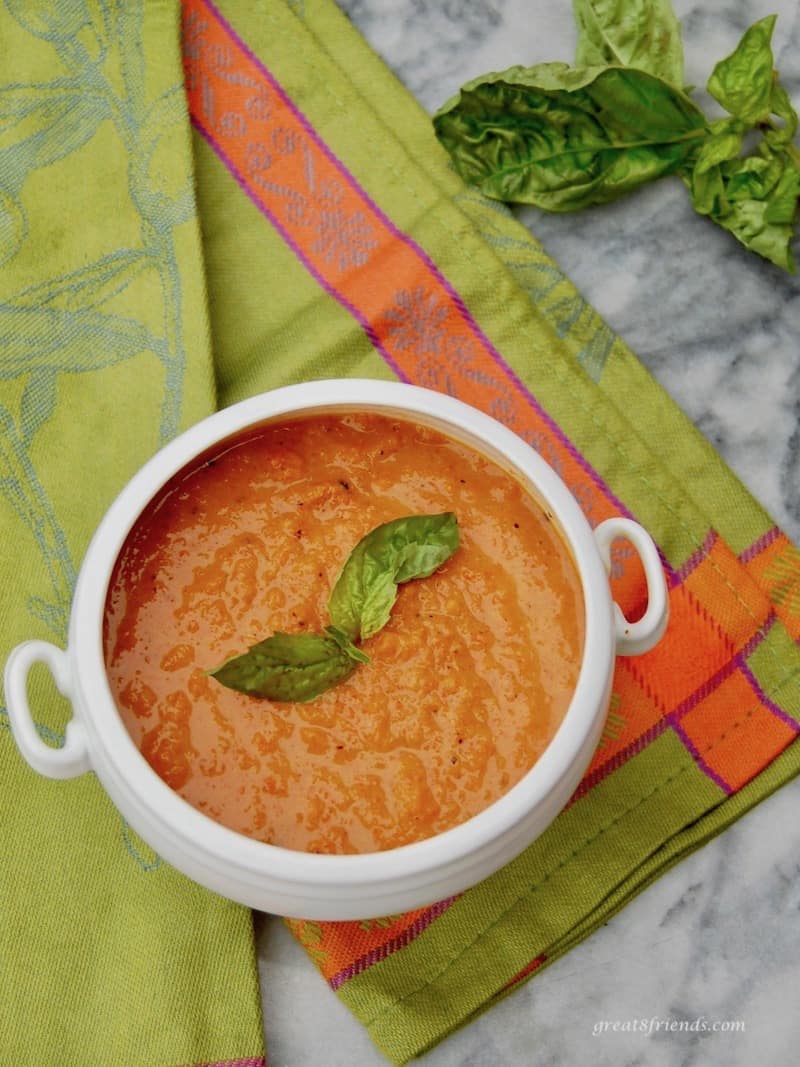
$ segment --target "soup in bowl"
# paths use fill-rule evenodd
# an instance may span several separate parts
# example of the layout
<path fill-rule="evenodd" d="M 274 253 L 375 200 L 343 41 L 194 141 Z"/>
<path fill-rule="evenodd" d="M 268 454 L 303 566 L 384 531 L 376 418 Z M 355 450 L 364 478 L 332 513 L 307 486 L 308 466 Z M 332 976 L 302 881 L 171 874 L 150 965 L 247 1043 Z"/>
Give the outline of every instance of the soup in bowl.
<path fill-rule="evenodd" d="M 309 918 L 367 918 L 427 904 L 472 885 L 515 856 L 547 826 L 570 797 L 592 755 L 607 713 L 614 656 L 644 651 L 658 641 L 666 622 L 666 587 L 655 547 L 640 525 L 613 518 L 592 531 L 566 486 L 531 448 L 493 419 L 448 396 L 401 384 L 344 380 L 285 387 L 220 412 L 180 436 L 141 469 L 106 514 L 87 553 L 76 588 L 66 653 L 44 642 L 26 642 L 9 657 L 5 681 L 12 727 L 23 755 L 42 773 L 65 777 L 93 768 L 126 819 L 163 857 L 203 885 L 258 909 Z M 49 748 L 34 732 L 25 693 L 26 672 L 37 659 L 45 661 L 75 708 L 62 749 Z M 643 560 L 649 602 L 643 619 L 629 624 L 612 600 L 606 572 L 611 541 L 627 537 Z M 386 601 L 377 624 L 340 628 L 376 589 Z M 263 677 L 265 640 L 275 634 L 301 657 L 270 664 L 273 690 Z M 322 671 L 332 681 L 310 691 L 303 680 Z M 436 530 L 447 527 L 450 544 L 436 556 Z M 376 531 L 389 531 L 375 552 Z"/>

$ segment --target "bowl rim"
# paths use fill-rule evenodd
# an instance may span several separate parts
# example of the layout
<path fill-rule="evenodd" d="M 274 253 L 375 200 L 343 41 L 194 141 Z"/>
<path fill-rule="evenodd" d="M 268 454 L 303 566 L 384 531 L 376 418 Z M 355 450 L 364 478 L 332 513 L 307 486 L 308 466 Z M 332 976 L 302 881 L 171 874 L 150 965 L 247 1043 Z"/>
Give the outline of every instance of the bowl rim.
<path fill-rule="evenodd" d="M 196 423 L 164 446 L 138 470 L 107 510 L 88 547 L 78 577 L 70 619 L 68 651 L 72 665 L 78 715 L 88 734 L 93 769 L 136 830 L 146 838 L 146 827 L 159 824 L 159 837 L 174 837 L 203 864 L 229 863 L 250 885 L 262 879 L 326 892 L 382 885 L 394 879 L 433 877 L 450 864 L 459 863 L 511 832 L 549 798 L 585 751 L 586 742 L 606 714 L 604 700 L 614 663 L 615 647 L 611 594 L 607 574 L 587 519 L 562 479 L 527 442 L 491 416 L 452 396 L 406 383 L 367 379 L 321 379 L 277 388 L 229 406 Z M 114 565 L 126 538 L 144 508 L 168 480 L 202 454 L 252 427 L 281 419 L 348 410 L 381 412 L 429 426 L 482 452 L 516 476 L 551 511 L 571 554 L 581 582 L 585 619 L 583 655 L 575 690 L 561 724 L 532 768 L 495 802 L 456 826 L 420 841 L 379 852 L 351 854 L 312 854 L 258 841 L 220 824 L 179 796 L 149 765 L 124 726 L 106 676 L 103 648 L 103 623 L 107 590 Z"/>

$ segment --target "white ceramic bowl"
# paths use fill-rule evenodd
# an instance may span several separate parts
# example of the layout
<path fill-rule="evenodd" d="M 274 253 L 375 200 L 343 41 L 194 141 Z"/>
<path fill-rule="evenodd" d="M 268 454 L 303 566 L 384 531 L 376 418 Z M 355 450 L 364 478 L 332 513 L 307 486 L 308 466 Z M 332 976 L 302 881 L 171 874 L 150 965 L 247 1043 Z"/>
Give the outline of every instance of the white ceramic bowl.
<path fill-rule="evenodd" d="M 347 919 L 376 917 L 429 904 L 473 885 L 515 857 L 551 823 L 576 788 L 599 740 L 608 708 L 615 655 L 633 655 L 650 649 L 662 636 L 667 620 L 667 598 L 663 573 L 655 546 L 641 526 L 625 518 L 611 518 L 592 530 L 567 487 L 535 451 L 499 422 L 451 397 L 409 385 L 360 380 L 331 380 L 288 386 L 247 400 L 207 418 L 167 445 L 135 475 L 106 513 L 87 551 L 74 593 L 67 651 L 35 639 L 13 649 L 5 668 L 5 688 L 11 726 L 20 751 L 33 768 L 49 777 L 68 778 L 93 770 L 123 816 L 161 856 L 197 882 L 229 898 L 266 912 L 317 919 Z M 172 476 L 206 450 L 249 427 L 288 416 L 346 410 L 384 413 L 418 422 L 473 447 L 513 473 L 554 515 L 580 574 L 585 608 L 585 646 L 576 689 L 561 726 L 533 768 L 500 800 L 462 824 L 427 840 L 386 851 L 359 855 L 310 855 L 262 843 L 222 826 L 188 804 L 151 769 L 131 739 L 116 708 L 105 673 L 102 638 L 105 598 L 113 566 L 129 531 L 150 500 Z M 52 748 L 39 737 L 27 702 L 26 681 L 31 665 L 43 661 L 74 708 L 62 748 Z M 629 624 L 611 597 L 607 574 L 610 546 L 615 537 L 625 537 L 641 556 L 647 580 L 649 605 L 643 619 Z"/>

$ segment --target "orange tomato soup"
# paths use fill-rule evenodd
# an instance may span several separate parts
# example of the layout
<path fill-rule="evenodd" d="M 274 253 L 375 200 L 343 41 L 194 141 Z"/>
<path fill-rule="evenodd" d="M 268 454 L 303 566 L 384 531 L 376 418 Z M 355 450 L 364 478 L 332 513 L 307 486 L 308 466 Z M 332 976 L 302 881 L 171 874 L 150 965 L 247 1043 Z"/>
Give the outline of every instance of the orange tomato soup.
<path fill-rule="evenodd" d="M 260 427 L 226 444 L 174 478 L 141 516 L 124 545 L 108 591 L 104 638 L 108 678 L 125 724 L 147 761 L 170 786 L 206 815 L 243 834 L 292 849 L 328 853 L 371 852 L 403 845 L 451 828 L 493 803 L 532 767 L 562 721 L 577 679 L 584 635 L 583 601 L 575 564 L 548 515 L 514 478 L 482 455 L 427 428 L 374 414 L 320 415 Z M 403 584 L 387 626 L 361 645 L 372 661 L 309 703 L 277 703 L 228 690 L 206 673 L 275 632 L 320 631 L 328 624 L 327 601 L 340 570 L 357 542 L 377 525 L 405 515 L 454 511 L 460 526 L 460 548 L 433 576 Z"/>

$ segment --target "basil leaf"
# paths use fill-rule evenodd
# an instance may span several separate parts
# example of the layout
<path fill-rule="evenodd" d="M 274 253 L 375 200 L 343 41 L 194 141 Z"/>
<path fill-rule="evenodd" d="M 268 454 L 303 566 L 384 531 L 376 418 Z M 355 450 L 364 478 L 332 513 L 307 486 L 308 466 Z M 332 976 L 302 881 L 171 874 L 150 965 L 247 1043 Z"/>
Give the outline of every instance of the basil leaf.
<path fill-rule="evenodd" d="M 791 247 L 793 235 L 793 225 L 769 221 L 769 201 L 751 200 L 736 201 L 729 213 L 721 217 L 711 216 L 715 221 L 734 236 L 747 248 L 792 273 L 796 273 L 796 267 Z"/>
<path fill-rule="evenodd" d="M 397 595 L 397 585 L 410 580 L 429 576 L 455 552 L 459 542 L 458 524 L 454 513 L 447 512 L 435 515 L 418 515 L 401 518 L 381 525 L 362 538 L 344 565 L 331 594 L 328 607 L 333 626 L 351 641 L 368 638 L 378 632 L 388 620 Z"/>
<path fill-rule="evenodd" d="M 730 209 L 726 194 L 724 182 L 719 165 L 715 165 L 707 169 L 701 170 L 696 169 L 684 177 L 690 192 L 693 206 L 700 215 L 720 217 Z"/>
<path fill-rule="evenodd" d="M 760 20 L 747 29 L 733 53 L 716 64 L 707 85 L 708 92 L 731 114 L 750 123 L 755 123 L 769 114 L 773 93 L 773 72 L 774 64 L 771 41 L 776 19 L 774 14 Z"/>
<path fill-rule="evenodd" d="M 530 203 L 551 211 L 569 211 L 616 198 L 643 183 L 677 170 L 707 135 L 705 117 L 681 90 L 644 71 L 614 67 L 571 69 L 564 64 L 554 63 L 528 68 L 517 67 L 470 82 L 434 116 L 434 129 L 462 177 L 493 199 Z"/>
<path fill-rule="evenodd" d="M 727 230 L 746 247 L 781 267 L 795 273 L 795 266 L 791 245 L 800 197 L 800 168 L 796 154 L 784 149 L 773 150 L 767 142 L 762 142 L 758 155 L 723 162 L 702 173 L 683 174 L 696 209 Z"/>
<path fill-rule="evenodd" d="M 679 24 L 669 0 L 574 0 L 573 6 L 579 33 L 575 62 L 578 67 L 603 66 L 631 67 L 646 71 L 679 88 L 683 85 L 683 49 Z"/>
<path fill-rule="evenodd" d="M 742 148 L 746 126 L 737 119 L 719 121 L 711 124 L 712 135 L 704 142 L 697 156 L 694 168 L 696 173 L 701 174 L 709 170 L 717 164 L 736 157 Z"/>
<path fill-rule="evenodd" d="M 785 167 L 785 156 L 783 152 L 773 153 L 767 149 L 766 153 L 747 157 L 736 161 L 722 169 L 728 197 L 731 201 L 764 200 L 771 194 L 780 180 Z"/>
<path fill-rule="evenodd" d="M 307 702 L 349 676 L 357 666 L 356 657 L 352 657 L 331 635 L 303 633 L 290 634 L 278 632 L 250 648 L 248 652 L 231 659 L 210 674 L 224 686 L 247 694 L 280 702 Z"/>
<path fill-rule="evenodd" d="M 789 240 L 797 217 L 798 203 L 800 196 L 800 172 L 796 158 L 788 157 L 781 177 L 770 195 L 765 212 L 764 217 L 766 223 L 773 225 L 790 227 Z"/>
<path fill-rule="evenodd" d="M 765 131 L 765 138 L 773 145 L 789 144 L 795 137 L 798 127 L 798 116 L 785 89 L 775 80 L 773 84 L 770 107 L 771 113 L 781 119 L 784 124 L 782 128 L 773 128 Z"/>
<path fill-rule="evenodd" d="M 762 126 L 765 140 L 771 148 L 782 148 L 794 140 L 798 125 L 797 113 L 774 68 L 771 44 L 776 16 L 771 15 L 755 23 L 742 37 L 736 49 L 716 66 L 708 82 L 708 91 L 728 110 L 750 126 Z M 775 126 L 770 119 L 771 114 L 780 119 L 783 126 Z"/>

